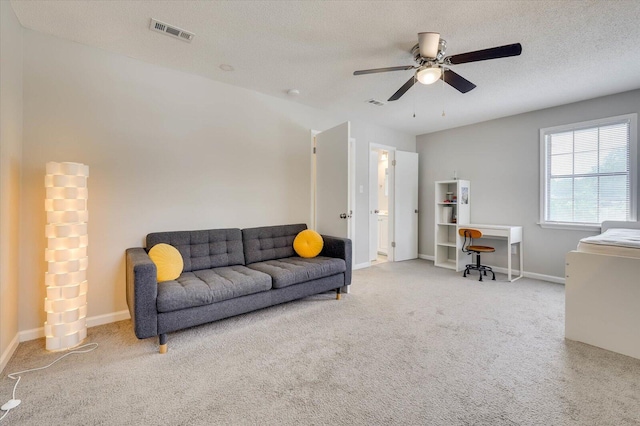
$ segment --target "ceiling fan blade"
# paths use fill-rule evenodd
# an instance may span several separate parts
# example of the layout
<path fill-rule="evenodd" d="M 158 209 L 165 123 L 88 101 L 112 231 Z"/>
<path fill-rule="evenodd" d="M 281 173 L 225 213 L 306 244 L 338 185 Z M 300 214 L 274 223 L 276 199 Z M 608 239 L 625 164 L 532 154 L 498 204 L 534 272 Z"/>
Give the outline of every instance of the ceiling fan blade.
<path fill-rule="evenodd" d="M 354 72 L 353 75 L 359 75 L 377 73 L 393 71 L 397 71 L 413 69 L 416 67 L 412 65 L 408 65 L 406 66 L 400 66 L 381 68 L 374 69 L 360 70 Z"/>
<path fill-rule="evenodd" d="M 388 101 L 393 101 L 397 100 L 401 97 L 414 85 L 416 81 L 415 76 L 412 76 L 408 81 L 389 98 Z"/>
<path fill-rule="evenodd" d="M 440 40 L 440 34 L 433 32 L 422 32 L 418 34 L 418 42 L 419 46 L 420 56 L 424 58 L 436 58 L 438 51 L 439 44 Z"/>
<path fill-rule="evenodd" d="M 466 93 L 475 88 L 476 85 L 467 80 L 458 74 L 448 69 L 444 71 L 444 75 L 443 77 L 445 82 L 450 85 L 454 88 L 462 93 Z"/>
<path fill-rule="evenodd" d="M 487 60 L 521 55 L 522 47 L 520 43 L 516 43 L 514 44 L 507 45 L 486 49 L 450 56 L 444 59 L 449 63 L 458 64 Z"/>

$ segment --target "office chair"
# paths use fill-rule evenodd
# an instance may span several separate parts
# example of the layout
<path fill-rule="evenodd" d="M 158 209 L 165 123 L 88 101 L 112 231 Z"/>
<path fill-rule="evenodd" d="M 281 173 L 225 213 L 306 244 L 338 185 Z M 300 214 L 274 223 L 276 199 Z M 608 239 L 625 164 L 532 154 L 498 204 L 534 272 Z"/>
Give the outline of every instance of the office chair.
<path fill-rule="evenodd" d="M 481 265 L 481 260 L 480 253 L 495 252 L 495 248 L 486 246 L 473 245 L 473 239 L 481 238 L 482 234 L 480 230 L 465 228 L 459 228 L 459 235 L 465 237 L 464 242 L 461 250 L 469 255 L 472 253 L 476 253 L 476 264 L 467 264 L 463 276 L 464 278 L 472 270 L 478 270 L 480 276 L 479 281 L 483 281 L 483 273 L 486 277 L 487 272 L 491 272 L 493 276 L 492 280 L 495 280 L 495 274 L 491 267 Z"/>

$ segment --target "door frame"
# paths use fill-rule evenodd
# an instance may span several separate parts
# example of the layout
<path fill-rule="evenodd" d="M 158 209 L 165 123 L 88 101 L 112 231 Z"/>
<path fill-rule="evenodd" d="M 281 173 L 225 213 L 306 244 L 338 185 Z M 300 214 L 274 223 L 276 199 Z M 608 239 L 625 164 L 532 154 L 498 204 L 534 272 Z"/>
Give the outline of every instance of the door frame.
<path fill-rule="evenodd" d="M 388 159 L 389 163 L 388 170 L 389 168 L 388 203 L 388 226 L 389 244 L 387 252 L 387 261 L 393 262 L 395 249 L 392 244 L 395 240 L 394 219 L 395 221 L 395 168 L 392 167 L 392 161 L 395 161 L 395 153 L 397 149 L 396 147 L 375 143 L 369 143 L 369 154 L 373 151 L 384 150 L 389 153 Z M 369 175 L 368 173 L 369 188 L 371 188 L 372 179 L 377 179 L 378 176 L 377 169 L 371 171 L 371 165 L 369 160 Z M 370 212 L 368 219 L 369 246 L 367 248 L 367 252 L 368 254 L 372 243 L 371 227 L 372 217 L 373 216 Z M 370 202 L 371 195 L 368 193 L 368 211 L 371 207 Z"/>
<path fill-rule="evenodd" d="M 369 193 L 368 204 L 369 215 L 368 224 L 369 228 L 368 232 L 369 238 L 369 244 L 368 251 L 369 255 L 368 262 L 368 266 L 370 266 L 371 262 L 376 259 L 378 254 L 379 226 L 374 217 L 373 211 L 377 209 L 378 193 L 378 182 L 372 175 L 368 180 L 368 195 Z M 378 168 L 380 153 L 375 150 L 369 150 L 369 166 L 368 173 L 371 171 L 376 170 L 376 178 L 379 173 Z"/>
<path fill-rule="evenodd" d="M 355 255 L 356 239 L 356 196 L 356 142 L 355 138 L 349 137 L 348 158 L 348 197 L 351 208 L 348 214 L 351 216 L 348 222 L 348 236 L 352 242 L 353 255 Z"/>
<path fill-rule="evenodd" d="M 311 173 L 310 186 L 310 212 L 309 229 L 316 229 L 316 166 L 315 155 L 314 151 L 316 144 L 316 135 L 322 132 L 320 131 L 311 129 L 310 132 L 311 140 L 309 157 L 310 161 L 310 169 Z"/>

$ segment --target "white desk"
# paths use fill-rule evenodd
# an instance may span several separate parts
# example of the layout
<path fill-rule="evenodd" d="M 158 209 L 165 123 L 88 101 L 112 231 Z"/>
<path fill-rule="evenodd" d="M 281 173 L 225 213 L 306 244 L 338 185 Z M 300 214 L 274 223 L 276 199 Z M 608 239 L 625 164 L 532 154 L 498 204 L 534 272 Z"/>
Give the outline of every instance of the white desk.
<path fill-rule="evenodd" d="M 495 225 L 473 224 L 467 224 L 465 225 L 457 225 L 461 228 L 471 228 L 476 229 L 482 232 L 483 236 L 482 238 L 507 238 L 508 280 L 511 282 L 523 277 L 523 234 L 521 226 Z M 512 261 L 511 248 L 513 244 L 519 244 L 519 275 L 512 279 Z"/>

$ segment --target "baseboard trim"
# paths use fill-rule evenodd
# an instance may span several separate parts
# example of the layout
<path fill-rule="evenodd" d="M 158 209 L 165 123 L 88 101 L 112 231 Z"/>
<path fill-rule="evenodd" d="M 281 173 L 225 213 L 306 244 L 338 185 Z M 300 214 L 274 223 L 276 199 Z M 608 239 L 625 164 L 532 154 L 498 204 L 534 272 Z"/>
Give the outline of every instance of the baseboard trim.
<path fill-rule="evenodd" d="M 0 357 L 0 372 L 4 370 L 4 369 L 15 352 L 20 342 L 19 339 L 19 333 L 17 333 L 12 340 L 9 345 Z"/>
<path fill-rule="evenodd" d="M 565 277 L 560 277 L 542 274 L 524 271 L 523 274 L 524 277 L 529 278 L 561 284 L 565 284 Z M 506 275 L 508 272 L 507 268 L 488 265 L 492 267 L 495 272 L 502 273 Z M 418 258 L 433 261 L 435 257 L 431 255 L 419 254 Z M 512 270 L 512 276 L 517 276 L 518 270 Z"/>
<path fill-rule="evenodd" d="M 354 265 L 353 264 L 352 270 L 356 270 L 366 268 L 371 266 L 371 262 L 364 262 L 366 263 L 362 263 Z"/>
<path fill-rule="evenodd" d="M 87 318 L 87 327 L 91 328 L 96 326 L 129 319 L 130 315 L 128 310 L 124 310 L 116 312 L 90 317 Z M 44 334 L 44 327 L 36 328 L 22 331 L 18 333 L 19 338 L 19 342 L 23 342 L 45 337 Z"/>
<path fill-rule="evenodd" d="M 19 337 L 19 341 L 22 342 L 33 340 L 44 337 L 44 327 L 39 327 L 41 328 L 37 328 L 21 331 L 18 333 Z"/>
<path fill-rule="evenodd" d="M 93 327 L 119 321 L 130 319 L 130 314 L 128 310 L 121 311 L 115 312 L 108 314 L 100 315 L 87 318 L 87 327 Z"/>
<path fill-rule="evenodd" d="M 524 274 L 525 277 L 530 278 L 546 281 L 565 285 L 565 278 L 563 277 L 559 277 L 547 275 L 528 272 L 525 271 Z"/>

